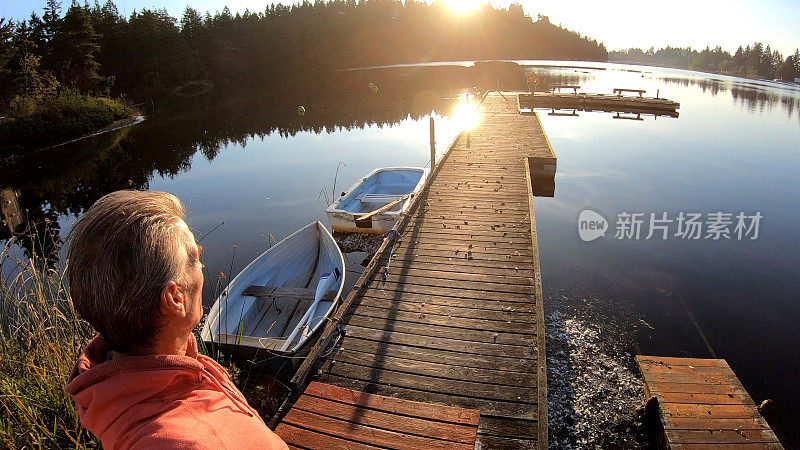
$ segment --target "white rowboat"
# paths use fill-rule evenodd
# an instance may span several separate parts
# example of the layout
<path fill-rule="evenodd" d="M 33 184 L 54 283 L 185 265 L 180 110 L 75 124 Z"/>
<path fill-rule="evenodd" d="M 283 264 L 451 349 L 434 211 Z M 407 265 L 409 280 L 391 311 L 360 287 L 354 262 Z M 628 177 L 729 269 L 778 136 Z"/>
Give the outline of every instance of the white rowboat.
<path fill-rule="evenodd" d="M 293 356 L 301 351 L 319 329 L 338 304 L 344 284 L 345 269 L 343 256 L 336 242 L 322 223 L 314 222 L 289 236 L 259 256 L 238 274 L 218 298 L 209 313 L 201 332 L 202 341 L 225 350 L 234 350 L 237 355 L 247 357 Z"/>
<path fill-rule="evenodd" d="M 427 168 L 409 167 L 389 167 L 375 169 L 352 186 L 334 203 L 327 208 L 326 212 L 331 226 L 335 232 L 384 234 L 394 226 L 400 214 L 408 208 L 412 199 L 408 194 L 415 194 L 423 187 L 429 171 Z M 387 210 L 379 212 L 363 222 L 356 219 L 389 204 L 403 199 L 406 198 Z"/>

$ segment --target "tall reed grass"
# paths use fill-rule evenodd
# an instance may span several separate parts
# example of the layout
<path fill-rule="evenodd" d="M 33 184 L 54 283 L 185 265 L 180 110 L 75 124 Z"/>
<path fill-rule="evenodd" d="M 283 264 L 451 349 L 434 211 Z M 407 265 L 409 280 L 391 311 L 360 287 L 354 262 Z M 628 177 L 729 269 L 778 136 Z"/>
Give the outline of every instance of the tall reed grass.
<path fill-rule="evenodd" d="M 66 379 L 80 352 L 94 333 L 90 326 L 79 318 L 73 308 L 65 284 L 64 270 L 51 269 L 36 249 L 44 247 L 35 234 L 14 237 L 0 249 L 0 447 L 15 448 L 98 448 L 99 444 L 80 424 L 73 401 L 64 390 Z M 30 257 L 17 256 L 14 240 L 31 239 L 29 248 L 34 249 Z"/>

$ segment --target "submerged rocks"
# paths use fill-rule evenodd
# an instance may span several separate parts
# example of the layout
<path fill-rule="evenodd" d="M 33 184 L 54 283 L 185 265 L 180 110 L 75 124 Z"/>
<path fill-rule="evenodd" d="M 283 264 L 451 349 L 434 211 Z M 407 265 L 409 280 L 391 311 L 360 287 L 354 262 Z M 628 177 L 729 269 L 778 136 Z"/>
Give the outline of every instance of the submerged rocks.
<path fill-rule="evenodd" d="M 643 445 L 635 410 L 643 403 L 642 381 L 633 368 L 633 356 L 602 337 L 600 325 L 577 317 L 570 317 L 557 310 L 547 315 L 547 362 L 548 374 L 549 440 L 550 448 L 564 449 L 577 448 L 634 448 Z"/>

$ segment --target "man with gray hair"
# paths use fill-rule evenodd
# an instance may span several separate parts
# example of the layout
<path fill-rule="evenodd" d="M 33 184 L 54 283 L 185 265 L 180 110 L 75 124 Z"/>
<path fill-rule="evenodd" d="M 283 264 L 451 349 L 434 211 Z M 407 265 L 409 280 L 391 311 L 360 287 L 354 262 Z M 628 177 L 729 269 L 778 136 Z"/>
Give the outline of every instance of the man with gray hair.
<path fill-rule="evenodd" d="M 82 425 L 100 439 L 105 448 L 287 448 L 284 442 L 271 431 L 234 385 L 224 368 L 210 358 L 199 354 L 192 331 L 202 318 L 202 289 L 204 280 L 199 247 L 184 220 L 183 206 L 175 196 L 162 192 L 117 191 L 100 198 L 72 228 L 68 256 L 68 274 L 69 289 L 75 310 L 100 333 L 89 344 L 76 363 L 65 389 L 74 399 Z"/>

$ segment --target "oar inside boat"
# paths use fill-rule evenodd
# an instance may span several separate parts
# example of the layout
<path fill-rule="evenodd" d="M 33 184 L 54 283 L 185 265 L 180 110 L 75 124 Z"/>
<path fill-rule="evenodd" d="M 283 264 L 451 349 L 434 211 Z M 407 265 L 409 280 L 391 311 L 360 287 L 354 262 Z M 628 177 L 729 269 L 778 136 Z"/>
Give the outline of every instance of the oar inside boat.
<path fill-rule="evenodd" d="M 290 334 L 279 351 L 287 351 L 293 344 L 299 332 L 302 330 L 302 337 L 307 338 L 311 332 L 313 319 L 317 316 L 316 311 L 320 302 L 328 292 L 336 287 L 341 274 L 336 267 L 330 272 L 326 273 L 321 276 L 317 285 L 314 302 L 306 311 L 304 315 Z"/>

